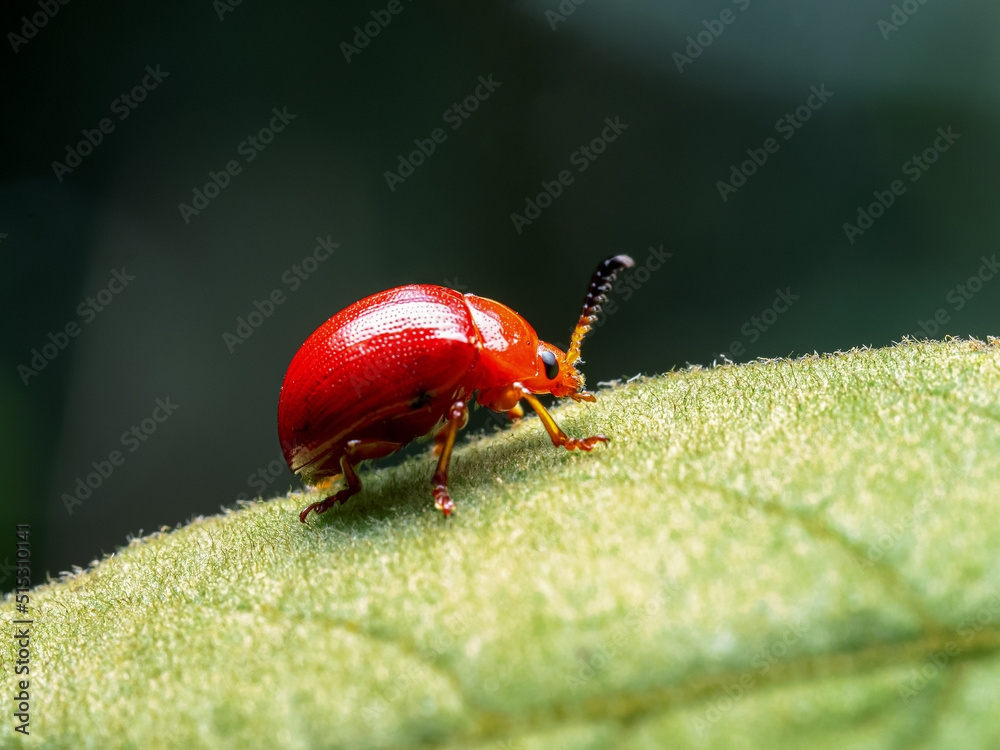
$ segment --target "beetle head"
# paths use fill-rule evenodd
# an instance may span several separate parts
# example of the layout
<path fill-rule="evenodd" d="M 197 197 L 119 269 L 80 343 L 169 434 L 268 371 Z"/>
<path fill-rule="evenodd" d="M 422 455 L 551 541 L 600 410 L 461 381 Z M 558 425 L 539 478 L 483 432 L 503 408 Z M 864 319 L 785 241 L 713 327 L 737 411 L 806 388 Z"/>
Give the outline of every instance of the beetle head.
<path fill-rule="evenodd" d="M 571 336 L 569 349 L 565 352 L 546 342 L 538 342 L 538 371 L 535 377 L 523 380 L 525 387 L 534 392 L 548 392 L 557 397 L 569 397 L 577 401 L 595 401 L 594 395 L 584 390 L 584 376 L 577 370 L 576 363 L 582 363 L 580 352 L 582 339 L 591 328 L 617 274 L 620 269 L 634 267 L 634 262 L 628 255 L 619 255 L 608 258 L 601 263 L 593 275 L 585 298 L 582 312 Z"/>
<path fill-rule="evenodd" d="M 593 395 L 583 390 L 584 378 L 574 365 L 567 363 L 566 354 L 554 345 L 539 340 L 537 350 L 537 371 L 533 377 L 522 378 L 521 383 L 533 393 L 549 393 L 557 397 L 570 397 L 576 400 L 594 401 Z"/>

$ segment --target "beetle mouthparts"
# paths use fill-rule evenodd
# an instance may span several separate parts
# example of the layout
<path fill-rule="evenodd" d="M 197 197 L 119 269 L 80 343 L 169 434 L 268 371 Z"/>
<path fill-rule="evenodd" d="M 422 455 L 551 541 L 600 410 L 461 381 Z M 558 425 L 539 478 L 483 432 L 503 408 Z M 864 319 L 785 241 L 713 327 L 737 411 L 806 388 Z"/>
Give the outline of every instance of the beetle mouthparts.
<path fill-rule="evenodd" d="M 621 269 L 634 267 L 634 262 L 630 256 L 622 254 L 608 258 L 601 263 L 593 275 L 585 298 L 582 313 L 571 336 L 570 345 L 566 355 L 566 364 L 573 365 L 580 357 L 580 350 L 582 339 L 591 328 L 602 305 L 606 300 L 612 284 L 617 274 Z"/>

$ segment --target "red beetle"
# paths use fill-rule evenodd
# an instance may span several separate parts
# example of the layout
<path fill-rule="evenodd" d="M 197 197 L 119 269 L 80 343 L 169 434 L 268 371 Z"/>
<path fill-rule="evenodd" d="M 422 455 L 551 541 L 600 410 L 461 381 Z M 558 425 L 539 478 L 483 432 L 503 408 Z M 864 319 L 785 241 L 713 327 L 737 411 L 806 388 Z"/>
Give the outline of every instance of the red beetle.
<path fill-rule="evenodd" d="M 348 485 L 334 495 L 304 508 L 299 517 L 304 523 L 310 510 L 320 513 L 358 493 L 362 487 L 354 467 L 363 460 L 380 458 L 398 451 L 414 439 L 440 427 L 435 438 L 439 461 L 432 479 L 435 506 L 447 516 L 455 509 L 447 489 L 447 471 L 456 433 L 468 421 L 468 400 L 478 388 L 477 403 L 514 418 L 523 415 L 518 401 L 524 399 L 536 410 L 554 445 L 589 451 L 606 437 L 571 438 L 562 431 L 534 394 L 544 393 L 592 402 L 595 396 L 583 390 L 584 378 L 576 369 L 582 339 L 589 330 L 618 270 L 635 265 L 630 257 L 622 254 L 603 261 L 593 276 L 567 353 L 539 339 L 531 325 L 513 310 L 496 301 L 434 285 L 408 285 L 381 292 L 353 304 L 330 318 L 307 339 L 291 362 L 282 386 L 278 414 L 279 435 L 287 465 L 309 483 L 343 474 Z"/>

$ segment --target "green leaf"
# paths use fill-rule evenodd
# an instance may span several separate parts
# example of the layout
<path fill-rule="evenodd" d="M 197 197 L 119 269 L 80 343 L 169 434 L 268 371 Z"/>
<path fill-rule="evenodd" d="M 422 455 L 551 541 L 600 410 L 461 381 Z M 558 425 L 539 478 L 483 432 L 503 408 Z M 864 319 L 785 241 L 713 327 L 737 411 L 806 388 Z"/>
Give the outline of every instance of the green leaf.
<path fill-rule="evenodd" d="M 553 449 L 536 418 L 457 449 L 450 476 L 458 514 L 447 521 L 431 508 L 429 453 L 393 469 L 363 473 L 363 494 L 303 526 L 296 514 L 318 495 L 292 494 L 135 541 L 88 571 L 31 591 L 31 739 L 14 735 L 10 709 L 0 729 L 3 746 L 69 748 L 739 748 L 988 748 L 1000 744 L 1000 341 L 904 342 L 893 348 L 686 371 L 603 390 L 595 404 L 571 404 L 553 413 L 570 435 L 605 433 L 613 440 L 588 455 Z M 0 657 L 12 681 L 14 606 L 3 605 Z"/>

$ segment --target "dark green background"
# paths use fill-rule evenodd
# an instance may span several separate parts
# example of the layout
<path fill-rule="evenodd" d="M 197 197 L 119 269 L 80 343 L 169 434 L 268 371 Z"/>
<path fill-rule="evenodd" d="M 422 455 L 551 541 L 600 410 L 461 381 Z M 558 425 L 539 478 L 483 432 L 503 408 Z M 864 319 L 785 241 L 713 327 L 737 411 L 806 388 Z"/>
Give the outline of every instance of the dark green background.
<path fill-rule="evenodd" d="M 623 251 L 643 263 L 654 245 L 674 255 L 635 289 L 613 295 L 619 309 L 583 347 L 590 383 L 713 361 L 738 341 L 746 348 L 739 360 L 891 344 L 944 308 L 950 319 L 936 335 L 995 334 L 1000 281 L 990 281 L 958 311 L 946 296 L 996 252 L 1000 9 L 994 2 L 928 0 L 896 31 L 879 29 L 894 13 L 890 2 L 584 2 L 561 22 L 545 14 L 560 7 L 554 0 L 512 4 L 412 1 L 348 64 L 339 47 L 387 3 L 241 3 L 219 19 L 217 3 L 182 4 L 68 3 L 15 53 L 8 39 L 39 4 L 10 8 L 4 14 L 0 269 L 3 281 L 0 454 L 5 466 L 0 531 L 0 579 L 10 589 L 14 523 L 32 523 L 35 581 L 113 550 L 130 535 L 172 525 L 257 494 L 248 477 L 279 458 L 275 412 L 284 371 L 301 342 L 324 320 L 354 300 L 388 287 L 415 282 L 445 284 L 501 300 L 522 313 L 546 340 L 565 343 L 597 261 Z M 121 445 L 120 436 L 167 396 L 181 407 L 70 516 L 59 497 Z M 16 370 L 94 294 L 123 266 L 136 278 L 27 386 Z M 286 302 L 230 355 L 222 336 L 276 287 L 286 291 Z M 244 168 L 206 209 L 186 225 L 177 208 L 232 158 Z M 566 168 L 576 177 L 557 200 L 519 234 L 509 216 Z M 842 225 L 899 178 L 907 188 L 872 228 L 849 243 Z M 440 126 L 448 137 L 403 184 L 390 192 L 383 173 Z M 51 165 L 106 116 L 116 129 L 60 183 Z M 715 184 L 772 136 L 781 148 L 724 203 Z M 281 275 L 311 252 L 318 234 L 341 244 L 337 253 L 293 293 Z M 581 174 L 570 156 L 616 116 L 629 127 Z M 237 148 L 284 106 L 296 118 L 249 164 Z M 442 114 L 490 75 L 501 86 L 455 131 Z M 123 121 L 111 106 L 155 65 L 170 75 Z M 915 183 L 902 170 L 948 126 L 961 137 Z M 833 94 L 788 141 L 774 129 L 776 121 L 807 102 L 812 86 Z M 681 72 L 673 56 L 727 8 L 732 22 Z M 745 333 L 786 287 L 799 299 L 757 336 Z M 284 466 L 263 487 L 265 498 L 294 484 Z"/>

